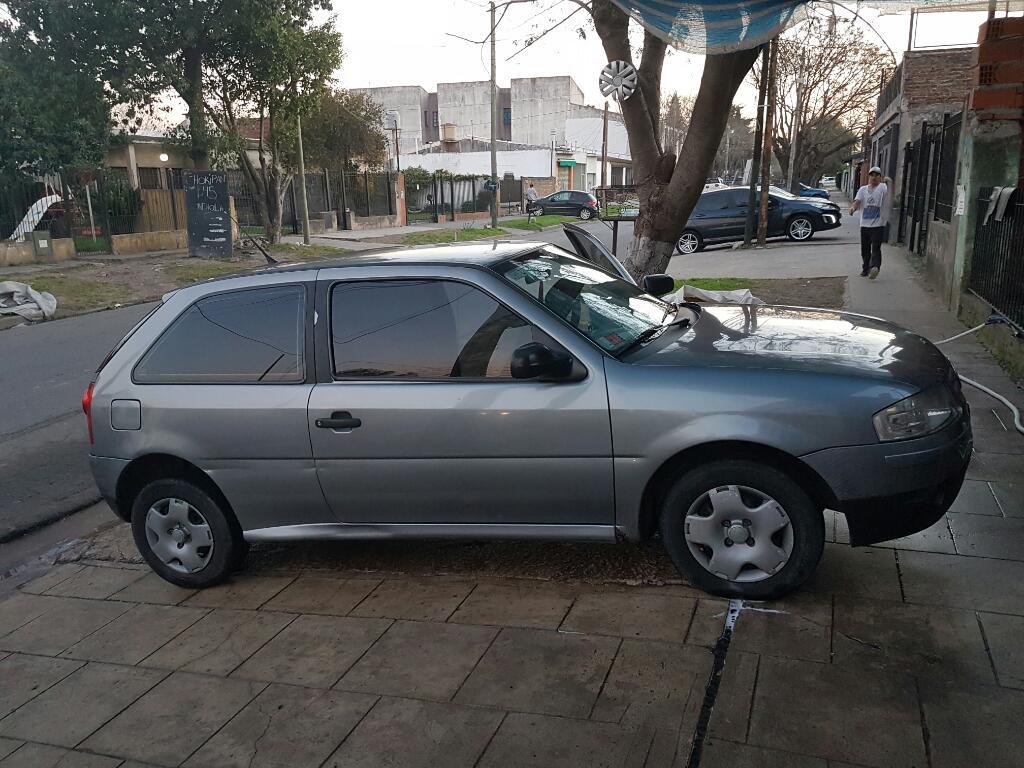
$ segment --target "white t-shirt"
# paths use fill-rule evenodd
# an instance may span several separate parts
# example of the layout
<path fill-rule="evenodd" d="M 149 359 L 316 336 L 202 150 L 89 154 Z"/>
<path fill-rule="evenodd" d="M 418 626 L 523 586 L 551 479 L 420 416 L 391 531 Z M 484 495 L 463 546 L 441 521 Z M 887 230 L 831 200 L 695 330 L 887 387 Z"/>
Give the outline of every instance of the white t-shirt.
<path fill-rule="evenodd" d="M 526 196 L 529 201 L 533 201 L 537 200 L 539 196 L 535 188 L 531 187 L 526 191 Z"/>
<path fill-rule="evenodd" d="M 888 195 L 888 189 L 886 183 L 880 183 L 873 188 L 869 185 L 860 186 L 854 199 L 861 202 L 860 214 L 861 216 L 860 227 L 880 227 L 888 223 L 889 204 Z"/>

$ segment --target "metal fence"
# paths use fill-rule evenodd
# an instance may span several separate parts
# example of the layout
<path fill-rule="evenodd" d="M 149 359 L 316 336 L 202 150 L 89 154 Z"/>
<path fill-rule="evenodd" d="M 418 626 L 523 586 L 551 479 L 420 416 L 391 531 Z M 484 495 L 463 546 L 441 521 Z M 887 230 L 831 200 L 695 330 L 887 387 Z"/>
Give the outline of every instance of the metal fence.
<path fill-rule="evenodd" d="M 495 194 L 485 187 L 488 176 L 456 176 L 445 171 L 435 171 L 425 178 L 421 173 L 405 175 L 405 194 L 407 218 L 409 223 L 424 222 L 455 221 L 457 214 L 476 214 L 489 212 Z M 518 202 L 521 203 L 521 180 L 502 180 L 500 189 L 504 190 L 505 185 L 519 184 Z"/>
<path fill-rule="evenodd" d="M 935 197 L 934 212 L 935 218 L 948 222 L 952 220 L 961 128 L 963 113 L 961 112 L 953 116 L 944 116 L 942 127 L 937 176 L 935 187 Z"/>
<path fill-rule="evenodd" d="M 1024 189 L 1018 188 L 1002 216 L 1002 220 L 997 220 L 995 212 L 990 212 L 993 189 L 983 188 L 977 201 L 976 225 L 973 254 L 970 266 L 969 289 L 1008 318 L 1020 328 L 1024 328 Z"/>
<path fill-rule="evenodd" d="M 37 178 L 0 181 L 0 240 L 24 240 L 34 231 L 48 231 L 53 238 L 73 238 L 77 251 L 107 251 L 111 249 L 110 236 L 115 235 L 160 231 L 184 228 L 184 196 L 179 183 L 175 186 L 171 169 L 159 169 L 163 171 L 156 179 L 154 188 L 134 189 L 123 174 L 113 171 L 96 171 L 87 176 L 75 177 L 52 174 Z"/>

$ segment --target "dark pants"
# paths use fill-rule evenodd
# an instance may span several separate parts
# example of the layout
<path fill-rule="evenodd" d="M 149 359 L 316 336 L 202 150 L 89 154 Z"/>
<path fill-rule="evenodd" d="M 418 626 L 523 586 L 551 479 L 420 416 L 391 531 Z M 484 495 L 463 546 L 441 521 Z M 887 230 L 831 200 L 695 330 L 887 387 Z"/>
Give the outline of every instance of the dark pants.
<path fill-rule="evenodd" d="M 881 262 L 881 244 L 883 240 L 884 231 L 884 227 L 880 226 L 874 227 L 861 227 L 860 231 L 861 237 L 861 243 L 862 271 L 866 272 L 873 267 L 880 268 Z"/>

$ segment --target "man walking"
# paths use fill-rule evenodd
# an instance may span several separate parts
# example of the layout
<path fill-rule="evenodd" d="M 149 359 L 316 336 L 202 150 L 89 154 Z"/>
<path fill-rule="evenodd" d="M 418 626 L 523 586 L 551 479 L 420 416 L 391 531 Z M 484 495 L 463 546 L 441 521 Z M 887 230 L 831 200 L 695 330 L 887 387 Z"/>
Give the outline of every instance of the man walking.
<path fill-rule="evenodd" d="M 530 183 L 526 193 L 527 203 L 527 218 L 528 222 L 531 221 L 534 214 L 534 204 L 540 198 L 532 183 Z"/>
<path fill-rule="evenodd" d="M 860 234 L 862 265 L 861 275 L 875 280 L 879 272 L 881 263 L 881 246 L 888 217 L 889 207 L 889 193 L 887 185 L 881 182 L 881 167 L 874 166 L 869 169 L 868 184 L 860 187 L 856 194 L 850 212 L 851 216 L 861 210 Z"/>

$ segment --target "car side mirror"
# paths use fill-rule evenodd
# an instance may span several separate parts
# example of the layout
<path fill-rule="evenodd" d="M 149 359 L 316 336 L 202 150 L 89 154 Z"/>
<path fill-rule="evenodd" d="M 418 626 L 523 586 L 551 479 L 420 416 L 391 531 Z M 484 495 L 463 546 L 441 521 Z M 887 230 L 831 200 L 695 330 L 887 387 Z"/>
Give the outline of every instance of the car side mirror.
<path fill-rule="evenodd" d="M 566 379 L 570 377 L 573 371 L 573 358 L 566 353 L 554 351 L 542 343 L 532 342 L 521 346 L 513 352 L 510 369 L 512 377 L 516 379 L 528 379 L 553 380 Z"/>
<path fill-rule="evenodd" d="M 644 292 L 654 296 L 662 296 L 672 292 L 675 286 L 674 278 L 665 274 L 655 274 L 643 277 L 642 286 Z"/>

